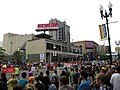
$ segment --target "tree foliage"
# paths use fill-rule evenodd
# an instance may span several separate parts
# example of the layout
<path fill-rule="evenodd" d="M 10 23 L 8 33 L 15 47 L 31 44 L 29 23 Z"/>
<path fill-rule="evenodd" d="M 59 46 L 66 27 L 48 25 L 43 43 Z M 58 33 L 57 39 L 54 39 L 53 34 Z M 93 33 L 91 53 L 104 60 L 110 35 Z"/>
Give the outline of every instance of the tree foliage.
<path fill-rule="evenodd" d="M 5 60 L 7 55 L 6 53 L 5 55 L 5 48 L 4 50 L 1 46 L 0 49 L 0 60 Z"/>
<path fill-rule="evenodd" d="M 20 51 L 15 51 L 13 54 L 13 60 L 19 62 L 20 62 L 23 55 L 24 54 Z"/>

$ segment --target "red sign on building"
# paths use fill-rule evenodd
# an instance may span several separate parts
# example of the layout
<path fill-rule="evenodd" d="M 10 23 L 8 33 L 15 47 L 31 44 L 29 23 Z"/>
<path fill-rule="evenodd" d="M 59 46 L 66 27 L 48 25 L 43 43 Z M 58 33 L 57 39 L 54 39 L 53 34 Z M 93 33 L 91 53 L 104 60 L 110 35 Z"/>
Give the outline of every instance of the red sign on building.
<path fill-rule="evenodd" d="M 38 24 L 37 28 L 39 28 L 36 30 L 44 30 L 49 29 L 47 30 L 54 29 L 58 29 L 58 24 L 57 23 L 54 23 L 50 24 Z"/>

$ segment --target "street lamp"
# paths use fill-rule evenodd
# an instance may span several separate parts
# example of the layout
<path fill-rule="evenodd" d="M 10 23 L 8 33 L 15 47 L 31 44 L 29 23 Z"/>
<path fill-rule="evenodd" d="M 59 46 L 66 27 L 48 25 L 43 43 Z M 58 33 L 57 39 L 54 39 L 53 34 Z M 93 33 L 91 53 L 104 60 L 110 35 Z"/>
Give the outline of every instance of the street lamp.
<path fill-rule="evenodd" d="M 110 64 L 112 64 L 112 58 L 111 49 L 110 36 L 109 32 L 108 19 L 109 16 L 112 17 L 112 5 L 109 1 L 108 9 L 109 7 L 109 12 L 108 14 L 106 10 L 105 9 L 105 14 L 103 14 L 103 8 L 101 4 L 100 6 L 99 10 L 100 9 L 101 16 L 102 20 L 104 17 L 106 20 L 107 29 L 108 33 L 108 38 L 109 48 L 110 60 Z"/>
<path fill-rule="evenodd" d="M 119 59 L 119 49 L 120 41 L 115 41 L 116 46 L 117 44 L 117 48 L 118 58 L 116 59 Z"/>

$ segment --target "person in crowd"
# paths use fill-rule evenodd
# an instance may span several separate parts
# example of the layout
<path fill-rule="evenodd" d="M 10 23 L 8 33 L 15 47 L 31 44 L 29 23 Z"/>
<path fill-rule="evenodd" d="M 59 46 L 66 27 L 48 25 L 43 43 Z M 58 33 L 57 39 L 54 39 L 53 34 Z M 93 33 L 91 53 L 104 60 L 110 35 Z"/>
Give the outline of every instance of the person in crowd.
<path fill-rule="evenodd" d="M 91 88 L 95 87 L 94 86 L 94 80 L 95 78 L 92 72 L 89 72 L 88 74 L 88 78 L 90 82 Z"/>
<path fill-rule="evenodd" d="M 43 83 L 45 87 L 45 90 L 48 90 L 49 83 L 49 79 L 50 79 L 46 74 L 43 78 Z"/>
<path fill-rule="evenodd" d="M 71 86 L 73 86 L 73 76 L 75 72 L 74 71 L 74 67 L 71 67 L 70 78 Z"/>
<path fill-rule="evenodd" d="M 60 77 L 60 81 L 61 87 L 60 85 L 59 90 L 75 90 L 71 87 L 73 86 L 68 85 L 67 82 L 67 77 L 66 76 L 62 76 Z"/>
<path fill-rule="evenodd" d="M 50 76 L 50 71 L 48 70 L 46 70 L 46 74 L 49 78 Z"/>
<path fill-rule="evenodd" d="M 35 88 L 33 84 L 32 83 L 28 83 L 25 87 L 24 90 L 35 90 Z"/>
<path fill-rule="evenodd" d="M 102 67 L 100 71 L 100 73 L 102 73 L 106 74 L 106 72 L 105 67 Z"/>
<path fill-rule="evenodd" d="M 34 63 L 32 63 L 31 70 L 34 74 L 35 72 L 35 67 Z"/>
<path fill-rule="evenodd" d="M 28 75 L 29 75 L 28 79 L 29 83 L 30 83 L 34 84 L 35 78 L 36 77 L 34 77 L 32 72 L 29 72 Z"/>
<path fill-rule="evenodd" d="M 60 76 L 66 76 L 66 74 L 64 70 L 63 69 Z"/>
<path fill-rule="evenodd" d="M 49 86 L 48 90 L 57 90 L 56 86 L 50 82 L 49 85 Z"/>
<path fill-rule="evenodd" d="M 87 72 L 83 70 L 83 71 L 80 72 L 80 78 L 82 78 L 82 80 L 77 90 L 91 90 L 90 81 L 88 79 L 88 73 Z"/>
<path fill-rule="evenodd" d="M 35 90 L 45 90 L 45 88 L 44 84 L 40 81 L 38 77 L 35 78 L 36 81 L 35 86 Z"/>
<path fill-rule="evenodd" d="M 113 90 L 120 90 L 120 66 L 117 66 L 116 68 L 116 72 L 112 74 L 110 81 L 110 82 L 113 86 Z"/>
<path fill-rule="evenodd" d="M 84 70 L 85 70 L 85 66 L 83 64 L 80 69 L 80 72 Z"/>
<path fill-rule="evenodd" d="M 34 84 L 35 79 L 32 72 L 31 71 L 27 74 L 29 75 L 28 78 L 28 83 L 26 84 L 24 89 L 27 90 L 34 90 L 35 89 Z"/>
<path fill-rule="evenodd" d="M 35 82 L 35 78 L 33 77 L 29 77 L 28 82 L 34 84 Z"/>
<path fill-rule="evenodd" d="M 111 69 L 109 69 L 106 74 L 107 78 L 107 85 L 110 87 L 112 87 L 112 84 L 110 82 L 111 77 L 113 73 L 113 70 Z"/>
<path fill-rule="evenodd" d="M 51 64 L 49 62 L 47 65 L 47 69 L 50 70 Z"/>
<path fill-rule="evenodd" d="M 7 84 L 7 80 L 6 73 L 1 73 L 0 81 L 1 81 Z"/>
<path fill-rule="evenodd" d="M 1 81 L 0 82 L 0 90 L 8 90 L 7 84 Z"/>
<path fill-rule="evenodd" d="M 106 84 L 107 77 L 106 74 L 102 73 L 98 73 L 96 76 L 96 83 L 99 87 L 99 90 L 113 90 L 108 86 Z"/>
<path fill-rule="evenodd" d="M 69 80 L 70 74 L 66 66 L 65 68 L 64 68 L 67 79 L 67 84 L 69 84 Z"/>
<path fill-rule="evenodd" d="M 20 72 L 19 70 L 19 67 L 17 67 L 19 66 L 15 67 L 15 73 L 18 78 Z"/>
<path fill-rule="evenodd" d="M 16 74 L 14 73 L 11 74 L 11 79 L 9 79 L 7 83 L 9 86 L 10 90 L 13 90 L 13 88 L 17 83 L 18 85 L 18 79 L 16 78 Z"/>
<path fill-rule="evenodd" d="M 13 90 L 23 90 L 22 86 L 20 84 L 16 84 L 13 88 Z"/>
<path fill-rule="evenodd" d="M 55 62 L 53 65 L 53 66 L 54 71 L 57 67 L 57 64 Z"/>
<path fill-rule="evenodd" d="M 38 77 L 39 75 L 39 68 L 40 67 L 36 66 L 35 77 Z"/>
<path fill-rule="evenodd" d="M 43 72 L 41 71 L 39 76 L 38 77 L 41 82 L 43 82 Z"/>
<path fill-rule="evenodd" d="M 5 64 L 1 67 L 3 68 L 7 68 L 7 65 Z"/>
<path fill-rule="evenodd" d="M 18 84 L 20 84 L 24 89 L 25 86 L 28 82 L 27 78 L 26 80 L 27 73 L 26 72 L 22 72 L 21 75 L 22 79 L 18 80 Z"/>
<path fill-rule="evenodd" d="M 59 84 L 59 76 L 57 74 L 57 70 L 54 70 L 54 72 L 51 76 L 51 83 L 53 83 L 57 88 L 57 90 L 58 90 Z"/>
<path fill-rule="evenodd" d="M 55 85 L 51 83 L 49 76 L 45 75 L 43 79 L 43 83 L 45 86 L 45 90 L 57 90 L 56 86 Z"/>
<path fill-rule="evenodd" d="M 73 86 L 74 90 L 78 90 L 77 89 L 79 85 L 79 83 L 80 73 L 78 71 L 78 70 L 77 66 L 75 69 L 75 73 L 73 75 Z"/>

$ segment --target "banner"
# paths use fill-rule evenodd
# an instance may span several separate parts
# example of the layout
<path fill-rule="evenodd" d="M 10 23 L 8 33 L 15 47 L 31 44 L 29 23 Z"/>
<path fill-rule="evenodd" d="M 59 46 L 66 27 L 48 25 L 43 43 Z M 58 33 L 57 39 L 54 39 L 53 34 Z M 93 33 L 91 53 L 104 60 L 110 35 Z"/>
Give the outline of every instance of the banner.
<path fill-rule="evenodd" d="M 107 36 L 106 25 L 104 24 L 100 25 L 99 24 L 100 35 L 102 40 L 105 39 L 107 39 Z"/>
<path fill-rule="evenodd" d="M 58 23 L 50 23 L 46 24 L 38 24 L 37 28 L 40 30 L 44 30 L 49 29 L 47 30 L 54 29 L 58 29 Z"/>
<path fill-rule="evenodd" d="M 12 68 L 2 68 L 2 73 L 14 73 L 15 72 L 15 68 L 14 67 Z"/>

